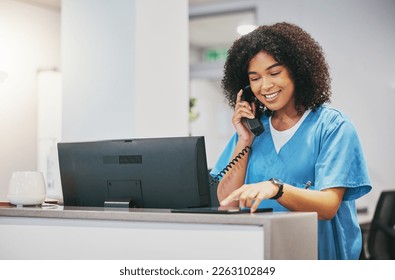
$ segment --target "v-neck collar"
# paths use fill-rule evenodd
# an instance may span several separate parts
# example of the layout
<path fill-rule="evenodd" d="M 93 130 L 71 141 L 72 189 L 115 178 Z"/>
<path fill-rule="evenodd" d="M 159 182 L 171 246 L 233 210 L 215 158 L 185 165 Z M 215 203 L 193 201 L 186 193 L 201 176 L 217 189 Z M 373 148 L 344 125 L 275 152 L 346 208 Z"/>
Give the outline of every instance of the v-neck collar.
<path fill-rule="evenodd" d="M 278 156 L 280 154 L 282 149 L 290 142 L 291 142 L 294 137 L 298 132 L 302 126 L 304 122 L 310 114 L 311 110 L 306 110 L 302 116 L 295 125 L 288 129 L 283 131 L 279 131 L 274 128 L 271 122 L 271 117 L 268 118 L 269 127 L 270 131 L 270 134 L 273 146 Z M 276 138 L 276 143 L 275 141 Z"/>

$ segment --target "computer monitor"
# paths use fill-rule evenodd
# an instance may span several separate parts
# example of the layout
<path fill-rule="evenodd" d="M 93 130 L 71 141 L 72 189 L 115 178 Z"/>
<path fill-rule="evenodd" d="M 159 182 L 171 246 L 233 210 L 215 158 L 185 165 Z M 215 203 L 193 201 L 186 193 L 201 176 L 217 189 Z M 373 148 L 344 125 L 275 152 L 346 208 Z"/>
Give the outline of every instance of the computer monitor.
<path fill-rule="evenodd" d="M 58 151 L 64 206 L 119 207 L 160 208 L 169 208 L 173 209 L 189 207 L 204 207 L 210 205 L 210 194 L 204 136 L 199 136 L 193 137 L 151 138 L 117 140 L 107 140 L 90 142 L 58 143 Z"/>

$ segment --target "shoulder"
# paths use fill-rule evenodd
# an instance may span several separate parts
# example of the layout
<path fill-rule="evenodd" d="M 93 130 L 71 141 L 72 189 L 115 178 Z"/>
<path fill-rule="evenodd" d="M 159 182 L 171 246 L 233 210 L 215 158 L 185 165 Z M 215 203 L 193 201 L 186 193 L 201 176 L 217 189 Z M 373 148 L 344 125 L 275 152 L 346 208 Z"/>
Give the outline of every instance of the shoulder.
<path fill-rule="evenodd" d="M 316 109 L 316 111 L 311 112 L 313 116 L 314 122 L 317 128 L 323 136 L 325 135 L 329 135 L 333 133 L 339 133 L 344 135 L 344 136 L 348 135 L 350 137 L 355 137 L 356 131 L 355 127 L 346 114 L 339 110 L 325 105 L 323 105 Z"/>
<path fill-rule="evenodd" d="M 316 114 L 324 120 L 348 120 L 348 116 L 338 109 L 333 108 L 326 105 L 323 105 L 319 107 L 314 111 L 311 113 Z"/>
<path fill-rule="evenodd" d="M 319 107 L 315 110 L 316 111 L 311 112 L 316 122 L 317 122 L 329 127 L 347 124 L 352 126 L 352 124 L 349 118 L 346 114 L 339 110 L 328 106 L 327 105 L 323 105 Z"/>

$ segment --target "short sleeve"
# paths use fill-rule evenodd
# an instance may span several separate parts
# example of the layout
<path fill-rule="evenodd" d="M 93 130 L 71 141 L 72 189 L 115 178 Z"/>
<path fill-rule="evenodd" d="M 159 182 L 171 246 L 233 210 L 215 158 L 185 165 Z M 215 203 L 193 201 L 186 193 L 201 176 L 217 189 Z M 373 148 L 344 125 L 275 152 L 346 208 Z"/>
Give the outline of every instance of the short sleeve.
<path fill-rule="evenodd" d="M 371 187 L 366 164 L 361 144 L 354 126 L 348 118 L 339 113 L 330 120 L 326 130 L 321 139 L 321 147 L 315 168 L 315 176 L 316 180 L 315 185 L 316 189 L 325 189 L 333 187 L 346 187 L 347 189 L 343 198 L 344 201 L 350 200 L 354 200 L 364 195 L 370 191 Z"/>

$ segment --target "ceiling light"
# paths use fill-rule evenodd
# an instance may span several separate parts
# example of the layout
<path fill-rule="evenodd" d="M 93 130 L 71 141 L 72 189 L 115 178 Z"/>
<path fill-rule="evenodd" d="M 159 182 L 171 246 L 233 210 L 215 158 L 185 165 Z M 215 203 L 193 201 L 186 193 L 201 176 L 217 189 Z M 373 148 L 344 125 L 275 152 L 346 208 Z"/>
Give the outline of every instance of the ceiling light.
<path fill-rule="evenodd" d="M 237 31 L 241 36 L 244 35 L 245 35 L 249 33 L 255 29 L 256 29 L 256 26 L 255 25 L 247 24 L 242 24 L 244 25 L 240 25 L 237 27 Z"/>

